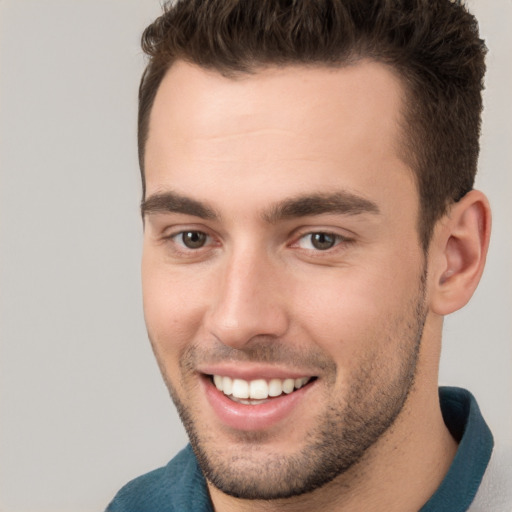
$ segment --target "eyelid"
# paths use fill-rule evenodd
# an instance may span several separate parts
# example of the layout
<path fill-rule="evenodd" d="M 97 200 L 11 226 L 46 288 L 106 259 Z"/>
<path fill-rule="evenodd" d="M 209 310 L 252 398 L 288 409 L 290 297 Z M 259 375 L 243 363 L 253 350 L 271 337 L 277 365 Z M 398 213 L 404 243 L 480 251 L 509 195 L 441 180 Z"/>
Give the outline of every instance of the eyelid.
<path fill-rule="evenodd" d="M 192 223 L 189 224 L 185 223 L 175 224 L 166 226 L 160 230 L 160 238 L 165 239 L 170 239 L 184 233 L 189 232 L 196 232 L 203 233 L 209 237 L 213 237 L 211 230 L 204 226 Z"/>
<path fill-rule="evenodd" d="M 353 236 L 351 236 L 337 232 L 335 230 L 327 228 L 314 228 L 308 227 L 295 234 L 293 241 L 289 246 L 318 256 L 331 254 L 336 251 L 344 248 L 355 241 Z M 300 241 L 309 236 L 315 235 L 316 234 L 322 234 L 334 237 L 336 239 L 336 243 L 331 247 L 326 249 L 308 248 L 299 247 Z"/>
<path fill-rule="evenodd" d="M 212 238 L 209 234 L 199 230 L 185 229 L 168 236 L 167 238 L 171 240 L 182 248 L 182 250 L 195 252 L 205 247 L 209 246 L 208 240 L 211 240 Z M 182 238 L 185 233 L 200 233 L 205 235 L 206 239 L 205 244 L 197 248 L 191 248 L 186 246 Z"/>
<path fill-rule="evenodd" d="M 174 226 L 169 226 L 163 230 L 159 240 L 168 246 L 168 250 L 176 256 L 179 257 L 198 257 L 207 253 L 217 246 L 219 245 L 217 237 L 208 229 L 203 226 L 185 225 L 178 225 Z M 179 237 L 188 232 L 192 232 L 203 233 L 208 238 L 203 246 L 196 248 L 189 248 L 181 241 L 179 241 Z"/>
<path fill-rule="evenodd" d="M 327 227 L 305 226 L 294 230 L 290 236 L 295 242 L 302 238 L 306 236 L 320 233 L 336 237 L 342 240 L 346 241 L 353 240 L 356 235 L 346 230 L 344 230 L 341 232 L 335 228 L 331 227 Z"/>

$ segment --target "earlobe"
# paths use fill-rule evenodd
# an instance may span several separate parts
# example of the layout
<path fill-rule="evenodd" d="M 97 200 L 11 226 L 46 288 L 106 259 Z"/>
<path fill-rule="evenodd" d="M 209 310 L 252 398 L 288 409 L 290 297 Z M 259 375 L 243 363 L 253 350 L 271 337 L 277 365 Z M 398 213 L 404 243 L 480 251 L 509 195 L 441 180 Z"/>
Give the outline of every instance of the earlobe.
<path fill-rule="evenodd" d="M 463 307 L 469 300 L 473 294 L 478 284 L 484 269 L 489 243 L 491 224 L 491 214 L 488 200 L 482 192 L 473 190 L 452 206 L 449 212 L 438 224 L 431 247 L 434 251 L 433 258 L 430 262 L 432 275 L 431 301 L 430 302 L 432 311 L 440 315 L 445 315 L 453 312 Z"/>

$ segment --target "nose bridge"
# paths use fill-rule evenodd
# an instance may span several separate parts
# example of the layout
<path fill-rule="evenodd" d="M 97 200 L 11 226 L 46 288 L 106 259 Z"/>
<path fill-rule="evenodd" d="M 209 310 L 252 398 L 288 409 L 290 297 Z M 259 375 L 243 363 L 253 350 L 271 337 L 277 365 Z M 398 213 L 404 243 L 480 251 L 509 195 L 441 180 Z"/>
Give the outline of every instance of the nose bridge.
<path fill-rule="evenodd" d="M 258 336 L 270 336 L 275 337 L 284 334 L 287 328 L 287 319 L 282 292 L 279 287 L 278 270 L 275 263 L 262 247 L 255 247 L 251 244 L 246 244 L 234 250 L 225 260 L 217 283 L 217 290 L 213 291 L 214 300 L 211 305 L 209 328 L 214 336 L 227 345 L 237 348 L 241 348 L 252 339 Z"/>

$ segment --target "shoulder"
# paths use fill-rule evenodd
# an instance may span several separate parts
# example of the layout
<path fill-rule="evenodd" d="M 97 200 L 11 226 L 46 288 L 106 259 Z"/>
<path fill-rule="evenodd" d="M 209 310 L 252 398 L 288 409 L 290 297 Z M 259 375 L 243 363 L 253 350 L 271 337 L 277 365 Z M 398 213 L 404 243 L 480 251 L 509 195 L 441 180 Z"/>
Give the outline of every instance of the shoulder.
<path fill-rule="evenodd" d="M 107 508 L 105 512 L 169 512 L 190 510 L 206 512 L 210 510 L 208 494 L 204 478 L 198 467 L 196 459 L 190 446 L 180 452 L 165 466 L 138 477 L 126 484 L 117 494 Z"/>
<path fill-rule="evenodd" d="M 512 444 L 499 441 L 495 442 L 474 397 L 469 391 L 458 388 L 440 388 L 440 395 L 443 418 L 453 437 L 460 441 L 457 453 L 450 469 L 439 489 L 430 502 L 434 507 L 424 509 L 433 511 L 444 510 L 466 510 L 470 512 L 512 512 Z M 443 507 L 447 502 L 450 508 Z"/>
<path fill-rule="evenodd" d="M 512 445 L 503 445 L 498 442 L 495 447 L 486 472 L 483 478 L 477 494 L 468 512 L 512 512 Z"/>
<path fill-rule="evenodd" d="M 440 485 L 434 494 L 422 508 L 420 512 L 438 512 L 442 511 L 459 512 L 468 511 L 478 492 L 492 454 L 494 442 L 492 434 L 483 417 L 475 399 L 469 391 L 459 388 L 443 387 L 439 389 L 441 409 L 446 426 L 454 438 L 459 444 L 456 454 L 448 471 Z M 499 512 L 493 509 L 484 509 L 488 512 Z M 481 512 L 475 508 L 474 512 Z"/>

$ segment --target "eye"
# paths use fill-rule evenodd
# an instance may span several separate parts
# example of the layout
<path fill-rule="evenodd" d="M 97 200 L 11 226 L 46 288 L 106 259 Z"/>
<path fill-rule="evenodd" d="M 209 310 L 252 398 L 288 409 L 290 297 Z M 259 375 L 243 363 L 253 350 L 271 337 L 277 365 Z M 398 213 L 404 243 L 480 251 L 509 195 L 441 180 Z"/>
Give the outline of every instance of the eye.
<path fill-rule="evenodd" d="M 183 246 L 188 249 L 200 249 L 207 243 L 209 236 L 203 232 L 199 231 L 184 231 L 177 234 L 172 237 L 176 243 Z"/>
<path fill-rule="evenodd" d="M 332 248 L 342 241 L 343 238 L 339 235 L 334 234 L 325 232 L 315 232 L 313 233 L 309 233 L 301 237 L 298 242 L 298 246 L 303 249 L 315 250 L 320 251 L 325 251 Z"/>

